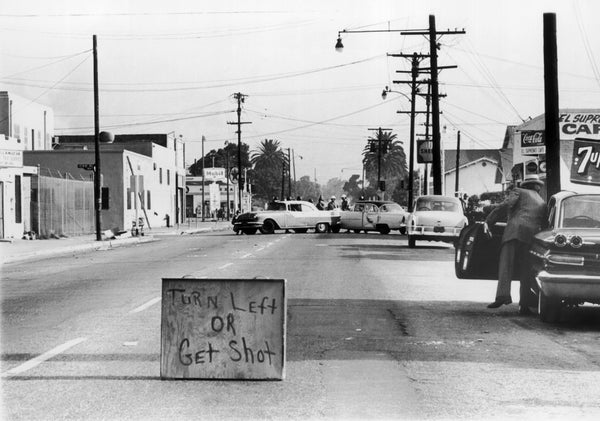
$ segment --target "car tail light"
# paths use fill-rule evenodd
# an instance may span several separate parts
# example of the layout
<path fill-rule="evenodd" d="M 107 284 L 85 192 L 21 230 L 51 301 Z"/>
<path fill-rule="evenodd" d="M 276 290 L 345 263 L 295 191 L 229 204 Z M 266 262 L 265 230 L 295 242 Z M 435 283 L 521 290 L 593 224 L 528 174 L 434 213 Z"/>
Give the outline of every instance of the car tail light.
<path fill-rule="evenodd" d="M 569 238 L 569 242 L 570 246 L 574 248 L 578 248 L 582 247 L 583 243 L 583 239 L 579 236 L 578 235 L 574 235 Z"/>
<path fill-rule="evenodd" d="M 568 241 L 566 236 L 562 234 L 557 234 L 554 239 L 554 244 L 558 247 L 563 247 L 567 245 Z"/>

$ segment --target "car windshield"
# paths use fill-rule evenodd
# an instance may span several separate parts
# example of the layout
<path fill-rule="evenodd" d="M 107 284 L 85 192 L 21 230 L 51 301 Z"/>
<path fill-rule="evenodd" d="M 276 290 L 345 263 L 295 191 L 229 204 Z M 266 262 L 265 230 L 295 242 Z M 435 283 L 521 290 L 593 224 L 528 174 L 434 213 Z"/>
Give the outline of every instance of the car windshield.
<path fill-rule="evenodd" d="M 441 198 L 419 198 L 416 203 L 415 210 L 418 211 L 438 211 L 455 212 L 459 212 L 459 207 L 457 203 L 453 201 L 447 199 Z"/>
<path fill-rule="evenodd" d="M 562 203 L 561 222 L 560 226 L 567 228 L 600 228 L 600 195 L 579 195 L 567 198 Z"/>

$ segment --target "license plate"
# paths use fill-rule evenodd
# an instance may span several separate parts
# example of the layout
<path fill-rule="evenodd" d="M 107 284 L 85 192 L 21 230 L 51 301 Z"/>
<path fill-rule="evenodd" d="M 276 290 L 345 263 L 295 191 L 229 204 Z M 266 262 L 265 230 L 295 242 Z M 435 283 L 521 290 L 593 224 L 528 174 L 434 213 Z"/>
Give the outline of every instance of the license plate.
<path fill-rule="evenodd" d="M 443 233 L 445 230 L 445 228 L 440 226 L 435 226 L 437 227 L 434 227 L 433 231 L 436 233 Z"/>

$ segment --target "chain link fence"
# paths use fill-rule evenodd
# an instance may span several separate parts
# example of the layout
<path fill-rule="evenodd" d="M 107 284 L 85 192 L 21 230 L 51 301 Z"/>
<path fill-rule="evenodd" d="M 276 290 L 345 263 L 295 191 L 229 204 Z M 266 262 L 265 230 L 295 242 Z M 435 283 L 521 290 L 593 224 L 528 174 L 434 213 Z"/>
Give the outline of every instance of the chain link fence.
<path fill-rule="evenodd" d="M 61 173 L 55 170 L 45 169 L 40 169 L 40 174 L 32 178 L 31 217 L 33 230 L 37 233 L 39 238 L 53 238 L 89 234 L 95 232 L 94 193 L 93 180 L 76 179 L 68 173 Z"/>

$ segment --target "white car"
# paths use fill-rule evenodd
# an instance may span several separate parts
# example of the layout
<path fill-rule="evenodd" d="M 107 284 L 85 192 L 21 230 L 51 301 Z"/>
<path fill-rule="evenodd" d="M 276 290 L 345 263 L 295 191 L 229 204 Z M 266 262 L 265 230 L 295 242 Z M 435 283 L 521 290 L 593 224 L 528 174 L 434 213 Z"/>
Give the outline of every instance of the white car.
<path fill-rule="evenodd" d="M 452 243 L 456 243 L 459 238 L 461 230 L 469 223 L 464 213 L 463 204 L 458 198 L 438 195 L 428 195 L 417 198 L 412 212 L 409 216 L 407 223 L 408 242 L 409 248 L 414 248 L 417 240 L 438 241 Z"/>
<path fill-rule="evenodd" d="M 359 201 L 354 204 L 351 210 L 341 212 L 341 217 L 340 221 L 342 229 L 347 229 L 352 230 L 356 233 L 363 231 L 377 231 L 383 234 L 387 234 L 392 230 L 398 230 L 404 235 L 406 231 L 406 219 L 408 215 L 406 211 L 397 203 L 390 201 L 370 201 Z"/>
<path fill-rule="evenodd" d="M 259 231 L 263 234 L 271 234 L 278 230 L 282 230 L 293 229 L 295 233 L 305 233 L 310 229 L 314 229 L 316 233 L 333 232 L 339 232 L 340 228 L 340 213 L 339 209 L 331 211 L 322 210 L 318 210 L 314 204 L 306 201 L 291 200 L 287 201 L 276 201 L 269 203 L 267 211 L 256 211 L 244 213 L 235 217 L 233 221 L 233 229 L 236 233 L 241 232 L 248 235 L 252 235 Z"/>

